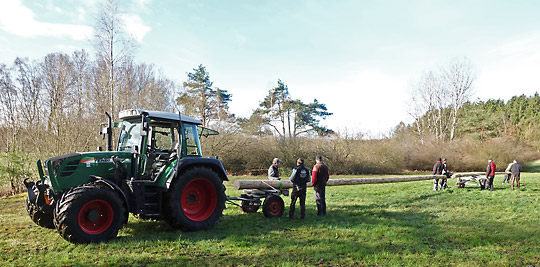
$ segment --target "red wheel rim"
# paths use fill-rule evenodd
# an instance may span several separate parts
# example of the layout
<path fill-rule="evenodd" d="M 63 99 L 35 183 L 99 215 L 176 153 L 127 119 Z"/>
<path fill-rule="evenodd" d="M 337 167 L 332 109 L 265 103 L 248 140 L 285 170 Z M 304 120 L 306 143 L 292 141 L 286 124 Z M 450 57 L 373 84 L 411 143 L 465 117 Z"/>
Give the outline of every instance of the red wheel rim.
<path fill-rule="evenodd" d="M 92 200 L 84 205 L 80 211 L 78 217 L 78 222 L 80 227 L 85 233 L 89 234 L 94 235 L 102 233 L 108 229 L 111 225 L 114 217 L 114 212 L 112 206 L 107 202 L 103 200 Z"/>
<path fill-rule="evenodd" d="M 282 208 L 279 202 L 275 200 L 269 203 L 269 209 L 268 209 L 270 214 L 273 215 L 279 215 L 282 209 Z"/>
<path fill-rule="evenodd" d="M 203 178 L 198 178 L 188 182 L 181 194 L 181 207 L 183 212 L 186 217 L 193 221 L 203 221 L 207 219 L 212 215 L 216 208 L 217 200 L 217 192 L 211 182 Z"/>

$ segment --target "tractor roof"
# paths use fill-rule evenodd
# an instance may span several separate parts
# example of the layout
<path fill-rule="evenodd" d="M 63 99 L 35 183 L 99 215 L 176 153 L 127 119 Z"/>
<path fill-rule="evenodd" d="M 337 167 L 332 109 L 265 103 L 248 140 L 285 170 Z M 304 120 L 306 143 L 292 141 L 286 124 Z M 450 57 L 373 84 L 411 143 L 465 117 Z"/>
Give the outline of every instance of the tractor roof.
<path fill-rule="evenodd" d="M 140 117 L 144 113 L 148 114 L 149 118 L 168 120 L 175 121 L 179 121 L 179 117 L 180 117 L 178 113 L 172 113 L 159 111 L 155 111 L 139 109 L 131 109 L 127 110 L 120 111 L 119 116 L 122 119 L 127 119 L 136 117 Z M 194 124 L 201 125 L 203 121 L 188 116 L 182 115 L 181 118 L 183 122 L 193 123 Z"/>

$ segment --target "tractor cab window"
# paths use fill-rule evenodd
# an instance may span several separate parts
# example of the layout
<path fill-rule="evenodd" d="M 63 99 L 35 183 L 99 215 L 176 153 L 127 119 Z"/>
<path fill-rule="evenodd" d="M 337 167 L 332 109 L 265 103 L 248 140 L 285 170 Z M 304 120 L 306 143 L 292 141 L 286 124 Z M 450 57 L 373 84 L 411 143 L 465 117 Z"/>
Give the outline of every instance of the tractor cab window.
<path fill-rule="evenodd" d="M 176 125 L 170 124 L 159 124 L 151 126 L 151 145 L 154 150 L 160 152 L 158 151 L 170 152 L 176 148 L 176 144 L 178 140 L 178 134 L 176 130 Z"/>
<path fill-rule="evenodd" d="M 184 130 L 186 154 L 188 156 L 202 156 L 200 149 L 199 137 L 197 133 L 197 125 L 191 124 L 184 124 L 183 130 Z"/>
<path fill-rule="evenodd" d="M 120 135 L 118 143 L 118 151 L 138 152 L 139 147 L 141 144 L 141 121 L 134 122 L 136 121 L 123 121 Z"/>

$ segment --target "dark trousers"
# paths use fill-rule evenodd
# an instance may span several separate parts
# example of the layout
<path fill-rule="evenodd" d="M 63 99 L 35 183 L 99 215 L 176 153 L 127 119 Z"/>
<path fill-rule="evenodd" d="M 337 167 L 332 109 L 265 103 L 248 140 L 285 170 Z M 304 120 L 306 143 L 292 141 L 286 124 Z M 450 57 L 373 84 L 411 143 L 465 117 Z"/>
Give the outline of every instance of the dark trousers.
<path fill-rule="evenodd" d="M 442 178 L 440 183 L 441 189 L 446 189 L 447 187 L 447 180 L 445 177 L 443 180 Z"/>
<path fill-rule="evenodd" d="M 317 208 L 317 215 L 326 215 L 326 211 L 325 192 L 325 186 L 314 186 L 314 194 L 316 202 Z"/>
<path fill-rule="evenodd" d="M 306 189 L 302 189 L 304 190 L 298 190 L 300 191 L 293 190 L 291 194 L 291 201 L 289 213 L 289 217 L 292 218 L 294 214 L 295 210 L 295 206 L 297 199 L 299 199 L 300 205 L 300 218 L 304 219 L 305 215 L 305 205 L 306 193 Z"/>
<path fill-rule="evenodd" d="M 512 174 L 508 173 L 504 175 L 503 182 L 502 181 L 503 185 L 506 181 L 506 183 L 510 183 L 510 179 L 511 175 Z"/>
<path fill-rule="evenodd" d="M 489 191 L 494 191 L 494 184 L 493 186 L 494 178 L 496 176 L 490 176 L 492 175 L 488 176 L 487 184 L 487 188 L 485 188 L 491 190 Z"/>

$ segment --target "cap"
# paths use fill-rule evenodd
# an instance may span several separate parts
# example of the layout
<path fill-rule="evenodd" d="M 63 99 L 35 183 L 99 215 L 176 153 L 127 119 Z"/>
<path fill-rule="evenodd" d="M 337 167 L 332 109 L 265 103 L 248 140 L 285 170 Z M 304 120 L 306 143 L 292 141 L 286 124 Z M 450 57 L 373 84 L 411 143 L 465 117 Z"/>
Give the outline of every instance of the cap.
<path fill-rule="evenodd" d="M 278 158 L 274 158 L 273 161 L 273 163 L 278 162 L 279 163 L 283 163 L 281 162 L 283 161 Z"/>

